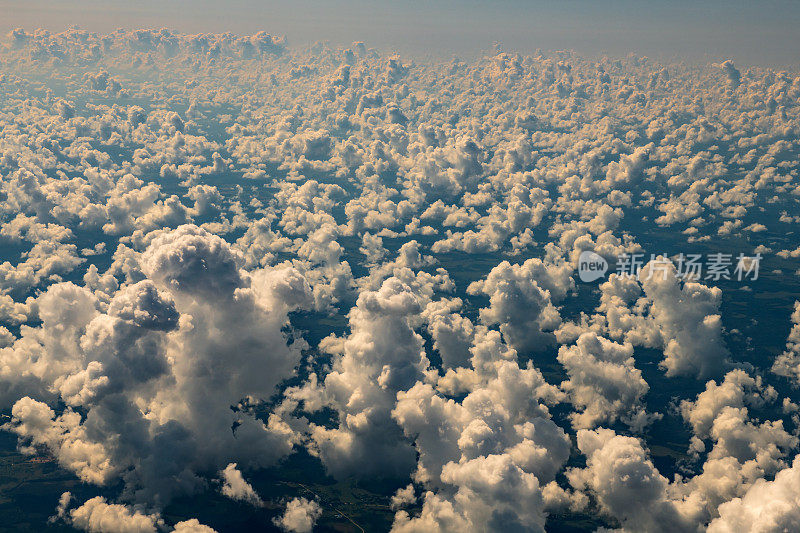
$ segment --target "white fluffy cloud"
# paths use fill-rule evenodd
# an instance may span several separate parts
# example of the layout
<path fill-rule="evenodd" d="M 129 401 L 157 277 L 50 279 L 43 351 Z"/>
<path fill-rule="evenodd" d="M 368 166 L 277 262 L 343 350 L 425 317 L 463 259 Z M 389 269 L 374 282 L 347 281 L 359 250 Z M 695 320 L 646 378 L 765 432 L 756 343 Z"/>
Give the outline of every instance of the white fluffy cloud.
<path fill-rule="evenodd" d="M 664 358 L 660 364 L 668 377 L 691 376 L 702 378 L 720 375 L 729 365 L 729 353 L 723 337 L 723 325 L 720 310 L 722 291 L 716 287 L 710 287 L 699 282 L 679 279 L 675 265 L 671 260 L 658 257 L 642 267 L 637 278 L 612 274 L 602 286 L 601 305 L 597 308 L 603 316 L 594 316 L 594 322 L 612 338 L 621 338 L 635 345 L 663 348 Z"/>
<path fill-rule="evenodd" d="M 786 350 L 777 357 L 772 367 L 772 371 L 777 374 L 790 378 L 796 384 L 800 383 L 800 301 L 795 302 L 794 311 L 791 317 L 792 323 L 792 327 L 786 343 Z"/>
<path fill-rule="evenodd" d="M 563 364 L 570 378 L 560 385 L 569 395 L 571 401 L 577 410 L 572 416 L 573 425 L 577 428 L 592 428 L 603 422 L 611 423 L 620 418 L 633 428 L 642 429 L 653 417 L 646 413 L 642 404 L 642 399 L 649 389 L 639 370 L 634 367 L 633 346 L 616 344 L 593 333 L 584 333 L 577 341 L 576 346 L 559 348 L 558 360 Z"/>
<path fill-rule="evenodd" d="M 108 503 L 106 499 L 100 496 L 92 498 L 75 508 L 69 509 L 73 496 L 68 492 L 64 492 L 60 499 L 56 516 L 52 518 L 64 520 L 77 529 L 92 533 L 155 533 L 166 529 L 165 523 L 158 514 L 148 514 L 139 509 L 132 508 L 123 504 Z M 214 529 L 202 524 L 196 519 L 190 519 L 175 524 L 171 531 L 182 533 L 215 533 Z"/>
<path fill-rule="evenodd" d="M 537 259 L 531 259 L 520 265 L 512 265 L 507 262 L 502 262 L 490 272 L 485 280 L 473 282 L 467 291 L 472 294 L 483 294 L 489 297 L 490 306 L 481 310 L 480 315 L 482 322 L 488 325 L 498 324 L 501 331 L 511 346 L 520 351 L 539 351 L 555 343 L 555 338 L 552 332 L 562 323 L 557 309 L 553 306 L 552 299 L 562 299 L 571 284 L 571 269 L 567 264 L 549 265 Z"/>
<path fill-rule="evenodd" d="M 263 423 L 245 409 L 230 410 L 247 397 L 256 402 L 270 397 L 281 379 L 291 376 L 299 359 L 299 349 L 288 346 L 283 331 L 287 312 L 303 300 L 304 286 L 294 270 L 281 269 L 251 277 L 240 272 L 237 257 L 226 242 L 193 226 L 185 226 L 156 238 L 141 257 L 141 269 L 153 277 L 121 288 L 106 304 L 86 290 L 70 284 L 54 285 L 39 300 L 42 327 L 26 329 L 21 338 L 3 351 L 5 366 L 24 368 L 36 390 L 47 399 L 55 397 L 86 412 L 85 418 L 69 408 L 59 415 L 44 403 L 26 396 L 15 403 L 8 429 L 16 433 L 31 454 L 36 446 L 46 446 L 66 468 L 85 480 L 103 485 L 120 475 L 124 481 L 128 498 L 166 502 L 174 493 L 190 493 L 203 486 L 196 470 L 225 465 L 234 458 L 248 465 L 265 465 L 291 450 L 294 434 L 275 414 Z M 227 356 L 220 360 L 218 348 L 224 345 Z"/>
<path fill-rule="evenodd" d="M 275 520 L 275 523 L 285 531 L 293 533 L 310 533 L 323 510 L 316 501 L 303 498 L 294 498 L 288 502 L 284 513 L 280 518 Z"/>
<path fill-rule="evenodd" d="M 220 472 L 223 483 L 221 490 L 222 494 L 232 499 L 245 502 L 255 506 L 262 506 L 263 502 L 250 484 L 245 481 L 241 473 L 237 468 L 236 463 L 230 463 L 225 469 Z"/>
<path fill-rule="evenodd" d="M 712 533 L 726 533 L 738 531 L 766 532 L 790 531 L 800 527 L 800 466 L 800 459 L 796 459 L 792 467 L 778 472 L 772 481 L 760 479 L 741 497 L 722 504 L 719 509 L 720 516 L 710 523 L 707 532 Z"/>
<path fill-rule="evenodd" d="M 338 413 L 340 424 L 333 429 L 311 423 L 310 432 L 312 450 L 316 451 L 329 471 L 341 475 L 369 475 L 378 471 L 399 473 L 410 472 L 414 459 L 413 449 L 400 438 L 401 432 L 390 416 L 398 392 L 411 388 L 422 376 L 428 365 L 422 339 L 410 324 L 411 318 L 421 310 L 419 301 L 410 288 L 395 278 L 388 278 L 377 291 L 363 291 L 349 316 L 351 334 L 345 338 L 329 337 L 322 344 L 334 357 L 331 371 L 320 384 L 313 380 L 303 388 L 290 391 L 289 396 L 304 400 L 306 408 L 314 410 L 328 405 Z"/>
<path fill-rule="evenodd" d="M 596 431 L 578 430 L 578 449 L 587 456 L 586 468 L 572 470 L 567 474 L 573 487 L 591 489 L 598 501 L 601 510 L 619 520 L 625 529 L 636 531 L 677 531 L 690 529 L 690 521 L 681 505 L 670 498 L 668 480 L 658 472 L 638 439 L 619 435 L 608 429 L 600 429 Z"/>
<path fill-rule="evenodd" d="M 139 511 L 132 510 L 123 505 L 107 503 L 103 497 L 96 497 L 89 500 L 80 506 L 70 511 L 69 515 L 72 525 L 77 528 L 92 533 L 157 533 L 160 520 L 157 516 L 145 514 Z"/>

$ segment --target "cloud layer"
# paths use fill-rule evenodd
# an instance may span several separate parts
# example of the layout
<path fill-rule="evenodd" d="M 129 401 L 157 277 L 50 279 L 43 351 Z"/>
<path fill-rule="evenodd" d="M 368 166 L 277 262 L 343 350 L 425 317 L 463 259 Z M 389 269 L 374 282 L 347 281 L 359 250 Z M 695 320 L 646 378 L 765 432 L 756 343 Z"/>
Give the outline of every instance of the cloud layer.
<path fill-rule="evenodd" d="M 306 493 L 275 500 L 251 481 L 295 454 L 309 455 L 330 477 L 356 483 L 379 479 L 389 489 L 376 491 L 394 531 L 543 531 L 554 524 L 591 517 L 592 526 L 641 531 L 777 531 L 797 526 L 798 408 L 794 389 L 800 378 L 800 306 L 785 295 L 796 288 L 797 226 L 800 76 L 786 71 L 739 67 L 724 59 L 707 65 L 663 64 L 641 57 L 588 59 L 566 51 L 523 56 L 498 49 L 475 61 L 427 62 L 380 54 L 359 41 L 342 50 L 321 43 L 299 50 L 272 35 L 180 34 L 168 30 L 31 32 L 10 32 L 0 54 L 0 218 L 0 405 L 21 454 L 52 457 L 64 471 L 104 492 L 81 503 L 65 492 L 53 518 L 87 531 L 214 531 L 196 519 L 172 522 L 164 511 L 177 497 L 209 495 L 271 515 L 266 525 L 303 533 L 346 516 L 329 501 Z M 749 298 L 757 283 L 778 280 L 788 288 L 773 291 L 781 335 L 759 336 L 744 328 L 762 319 Z M 589 250 L 610 262 L 609 276 L 587 285 L 576 276 L 581 252 Z M 682 253 L 731 254 L 727 270 L 688 271 Z M 769 256 L 758 280 L 743 275 L 740 254 Z M 621 254 L 640 258 L 633 277 L 615 268 Z"/>

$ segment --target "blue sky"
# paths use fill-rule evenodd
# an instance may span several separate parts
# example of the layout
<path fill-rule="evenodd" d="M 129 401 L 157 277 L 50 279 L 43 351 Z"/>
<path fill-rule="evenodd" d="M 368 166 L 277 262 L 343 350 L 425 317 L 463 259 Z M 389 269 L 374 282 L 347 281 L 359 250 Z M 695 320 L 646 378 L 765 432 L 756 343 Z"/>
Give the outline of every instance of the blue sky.
<path fill-rule="evenodd" d="M 490 47 L 493 41 L 501 41 L 506 49 L 523 50 L 572 48 L 587 54 L 607 53 L 617 55 L 633 52 L 652 56 L 681 57 L 704 61 L 728 56 L 742 64 L 787 65 L 800 63 L 797 52 L 800 47 L 800 1 L 688 1 L 636 2 L 628 0 L 591 2 L 582 0 L 554 1 L 400 1 L 330 0 L 325 2 L 304 0 L 289 2 L 245 0 L 218 1 L 200 0 L 139 0 L 134 2 L 87 0 L 57 1 L 30 0 L 18 1 L 0 0 L 0 31 L 20 26 L 30 29 L 40 26 L 57 31 L 73 23 L 92 31 L 106 31 L 119 27 L 169 27 L 183 31 L 221 31 L 250 32 L 260 30 L 286 35 L 294 45 L 323 40 L 343 45 L 357 38 L 386 51 L 447 56 L 452 54 L 469 55 Z"/>

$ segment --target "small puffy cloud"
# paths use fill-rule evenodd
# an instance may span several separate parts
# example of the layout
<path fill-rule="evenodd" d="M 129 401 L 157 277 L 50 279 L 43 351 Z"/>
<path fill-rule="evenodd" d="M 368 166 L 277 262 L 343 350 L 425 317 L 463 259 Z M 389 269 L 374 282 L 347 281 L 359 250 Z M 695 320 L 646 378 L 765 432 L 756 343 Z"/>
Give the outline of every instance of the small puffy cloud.
<path fill-rule="evenodd" d="M 72 509 L 69 513 L 70 521 L 74 528 L 91 533 L 155 533 L 159 530 L 163 523 L 158 515 L 147 514 L 124 505 L 108 503 L 105 498 L 98 496 L 87 501 L 79 507 Z"/>
<path fill-rule="evenodd" d="M 250 484 L 245 481 L 241 473 L 237 468 L 236 463 L 231 463 L 224 469 L 220 473 L 223 483 L 221 490 L 222 494 L 234 500 L 245 502 L 257 507 L 263 506 L 263 502 Z"/>
<path fill-rule="evenodd" d="M 391 502 L 391 507 L 396 510 L 409 505 L 417 501 L 413 484 L 410 484 L 405 487 L 398 489 L 392 497 Z"/>
<path fill-rule="evenodd" d="M 575 346 L 567 347 L 563 346 L 559 349 L 558 360 L 566 369 L 569 379 L 561 384 L 578 411 L 570 416 L 576 428 L 592 428 L 602 422 L 613 422 L 619 419 L 636 429 L 641 429 L 652 420 L 654 416 L 646 414 L 642 401 L 649 388 L 640 371 L 634 365 L 632 345 L 620 345 L 591 333 L 584 333 L 579 337 Z"/>
<path fill-rule="evenodd" d="M 722 71 L 731 87 L 735 88 L 739 86 L 741 79 L 741 74 L 739 70 L 735 67 L 733 62 L 730 59 L 718 64 L 713 64 Z"/>
<path fill-rule="evenodd" d="M 275 524 L 285 531 L 293 533 L 311 533 L 316 522 L 322 513 L 322 509 L 316 501 L 300 497 L 290 500 L 287 504 L 284 514 L 280 517 L 274 520 Z"/>
<path fill-rule="evenodd" d="M 175 524 L 173 532 L 178 533 L 216 533 L 216 530 L 208 526 L 202 524 L 196 519 L 192 519 L 184 521 Z"/>
<path fill-rule="evenodd" d="M 772 367 L 772 372 L 790 378 L 794 384 L 800 384 L 800 301 L 796 301 L 794 305 L 794 311 L 791 316 L 792 326 L 786 344 L 786 350 L 777 357 Z"/>
<path fill-rule="evenodd" d="M 481 321 L 488 325 L 498 325 L 511 346 L 520 351 L 535 351 L 544 349 L 548 345 L 554 343 L 555 338 L 552 333 L 561 323 L 561 317 L 551 300 L 562 298 L 572 284 L 571 271 L 568 265 L 548 265 L 537 259 L 531 259 L 520 265 L 512 265 L 506 260 L 494 268 L 484 280 L 473 282 L 468 289 L 469 294 L 483 294 L 489 297 L 489 307 L 480 310 Z"/>
<path fill-rule="evenodd" d="M 578 448 L 587 458 L 586 468 L 568 471 L 569 482 L 577 489 L 588 488 L 595 495 L 601 510 L 618 520 L 625 529 L 640 531 L 689 530 L 691 524 L 681 512 L 681 506 L 670 499 L 668 480 L 658 472 L 638 439 L 619 435 L 607 428 L 594 431 L 579 429 L 577 439 Z"/>
<path fill-rule="evenodd" d="M 796 458 L 792 466 L 778 472 L 771 482 L 761 478 L 753 484 L 743 496 L 724 503 L 719 508 L 719 517 L 710 522 L 707 532 L 712 533 L 733 533 L 739 531 L 766 532 L 792 531 L 800 528 L 800 458 Z"/>
<path fill-rule="evenodd" d="M 139 509 L 121 504 L 108 503 L 106 499 L 100 496 L 92 498 L 76 508 L 69 509 L 72 497 L 68 491 L 61 495 L 55 516 L 51 520 L 64 520 L 70 524 L 76 529 L 92 533 L 153 533 L 168 530 L 162 518 L 157 514 L 148 514 Z M 181 533 L 215 533 L 214 529 L 202 524 L 196 519 L 190 519 L 176 524 L 170 531 Z"/>

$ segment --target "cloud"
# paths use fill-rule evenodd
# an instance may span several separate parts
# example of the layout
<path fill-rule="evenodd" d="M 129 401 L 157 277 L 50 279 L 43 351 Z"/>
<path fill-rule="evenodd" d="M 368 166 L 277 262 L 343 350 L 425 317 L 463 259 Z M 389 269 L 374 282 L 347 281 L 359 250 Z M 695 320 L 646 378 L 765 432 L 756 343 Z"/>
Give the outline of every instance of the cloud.
<path fill-rule="evenodd" d="M 179 294 L 196 294 L 210 297 L 231 295 L 234 289 L 243 284 L 239 271 L 241 260 L 221 238 L 191 225 L 184 225 L 155 239 L 142 257 L 142 266 L 143 272 Z"/>
<path fill-rule="evenodd" d="M 662 364 L 668 376 L 695 373 L 699 376 L 703 377 L 719 371 L 725 364 L 728 353 L 721 335 L 722 327 L 719 311 L 721 290 L 693 282 L 686 283 L 681 287 L 671 261 L 664 268 L 651 261 L 643 270 L 644 281 L 642 285 L 646 295 L 653 302 L 650 314 L 659 329 L 664 340 L 664 350 L 665 358 Z"/>
<path fill-rule="evenodd" d="M 723 327 L 720 313 L 721 289 L 704 285 L 696 281 L 680 280 L 673 262 L 667 259 L 656 258 L 643 266 L 636 278 L 611 274 L 608 281 L 602 284 L 601 304 L 598 308 L 605 316 L 595 318 L 597 324 L 603 326 L 612 338 L 622 338 L 635 345 L 663 348 L 664 358 L 660 364 L 667 376 L 694 376 L 702 378 L 718 374 L 728 366 L 729 353 L 723 338 Z"/>
<path fill-rule="evenodd" d="M 619 520 L 626 529 L 645 531 L 688 530 L 691 522 L 681 512 L 682 508 L 669 498 L 669 484 L 652 463 L 638 439 L 615 434 L 611 429 L 578 430 L 578 448 L 587 458 L 586 468 L 569 470 L 568 475 L 571 484 L 578 489 L 584 487 L 592 489 L 597 498 L 601 510 Z"/>
<path fill-rule="evenodd" d="M 350 334 L 346 338 L 327 337 L 320 346 L 333 354 L 332 370 L 317 387 L 312 381 L 304 389 L 290 389 L 288 397 L 304 398 L 309 407 L 329 406 L 338 413 L 340 424 L 332 429 L 311 423 L 310 434 L 312 448 L 320 457 L 327 470 L 337 476 L 384 474 L 397 475 L 410 473 L 414 460 L 414 450 L 400 438 L 401 432 L 390 416 L 398 392 L 408 389 L 422 376 L 428 365 L 421 338 L 410 325 L 409 319 L 421 311 L 419 301 L 409 287 L 395 278 L 389 278 L 375 291 L 365 291 L 360 294 L 355 307 L 349 312 Z M 364 461 L 367 456 L 375 457 L 377 461 Z"/>
<path fill-rule="evenodd" d="M 741 72 L 736 68 L 731 60 L 726 60 L 719 64 L 713 64 L 717 67 L 722 70 L 727 80 L 731 87 L 735 88 L 739 86 L 741 78 Z"/>
<path fill-rule="evenodd" d="M 544 520 L 543 501 L 536 476 L 520 470 L 509 456 L 490 455 L 461 463 L 449 463 L 442 472 L 442 481 L 458 488 L 452 501 L 432 492 L 426 493 L 420 517 L 411 518 L 404 510 L 397 513 L 392 532 L 425 531 L 488 530 L 515 529 L 529 531 L 544 531 Z"/>
<path fill-rule="evenodd" d="M 155 515 L 149 515 L 136 510 L 132 510 L 126 506 L 117 504 L 110 504 L 102 497 L 98 496 L 87 501 L 79 507 L 71 510 L 69 514 L 71 524 L 76 528 L 92 533 L 157 533 L 161 520 Z"/>
<path fill-rule="evenodd" d="M 800 383 L 800 301 L 796 301 L 794 307 L 794 311 L 791 316 L 792 324 L 792 328 L 787 339 L 786 350 L 777 357 L 772 366 L 772 372 L 789 378 L 796 384 Z"/>
<path fill-rule="evenodd" d="M 230 407 L 249 397 L 256 402 L 271 397 L 278 383 L 292 374 L 299 360 L 299 345 L 290 346 L 283 330 L 288 312 L 309 299 L 307 286 L 297 272 L 290 269 L 262 271 L 252 278 L 238 270 L 238 258 L 226 242 L 195 227 L 183 227 L 154 239 L 141 257 L 142 271 L 153 274 L 153 280 L 147 279 L 119 288 L 105 303 L 87 290 L 68 283 L 53 286 L 37 300 L 42 326 L 26 329 L 20 338 L 2 352 L 3 360 L 28 370 L 3 377 L 12 383 L 12 395 L 17 388 L 34 391 L 46 399 L 59 398 L 72 407 L 58 413 L 42 402 L 26 396 L 15 402 L 8 428 L 19 436 L 22 449 L 30 454 L 43 445 L 56 456 L 60 464 L 88 482 L 104 485 L 121 476 L 127 498 L 135 501 L 166 502 L 176 493 L 191 493 L 204 485 L 196 472 L 209 468 L 221 468 L 234 458 L 246 465 L 266 464 L 289 452 L 295 437 L 276 414 L 265 421 L 258 420 L 245 408 L 233 412 Z M 217 365 L 219 346 L 231 351 L 221 366 Z"/>
<path fill-rule="evenodd" d="M 520 265 L 512 265 L 505 261 L 494 268 L 484 280 L 473 282 L 467 290 L 471 294 L 482 293 L 489 297 L 490 306 L 480 311 L 481 320 L 484 324 L 491 325 L 497 324 L 511 346 L 520 351 L 542 350 L 549 344 L 554 344 L 555 338 L 552 333 L 561 323 L 560 315 L 552 303 L 552 298 L 561 299 L 572 284 L 570 267 L 566 265 L 548 265 L 537 259 L 531 259 Z"/>
<path fill-rule="evenodd" d="M 146 533 L 166 530 L 164 520 L 157 514 L 148 514 L 139 509 L 124 505 L 112 503 L 108 503 L 106 499 L 100 496 L 89 499 L 77 508 L 68 509 L 72 499 L 71 493 L 65 492 L 61 496 L 57 510 L 57 514 L 51 520 L 64 520 L 77 529 L 91 533 Z M 177 523 L 170 531 L 182 533 L 215 533 L 214 529 L 202 524 L 195 518 Z"/>
<path fill-rule="evenodd" d="M 561 387 L 569 394 L 570 400 L 578 410 L 570 416 L 575 428 L 593 428 L 603 422 L 610 423 L 620 418 L 634 429 L 641 429 L 655 418 L 645 412 L 642 400 L 649 388 L 640 371 L 634 367 L 633 346 L 616 344 L 593 333 L 584 333 L 579 337 L 575 346 L 559 348 L 558 360 L 565 367 L 570 379 L 561 383 Z"/>
<path fill-rule="evenodd" d="M 263 502 L 251 485 L 246 482 L 241 473 L 236 467 L 236 463 L 230 463 L 225 469 L 220 472 L 223 483 L 221 490 L 222 494 L 232 499 L 245 502 L 257 507 L 263 506 Z"/>
<path fill-rule="evenodd" d="M 741 497 L 722 504 L 719 509 L 719 516 L 710 523 L 707 530 L 711 533 L 720 533 L 738 531 L 744 529 L 750 531 L 777 531 L 790 530 L 800 526 L 800 502 L 798 498 L 800 486 L 800 459 L 796 459 L 791 468 L 787 468 L 777 473 L 772 481 L 760 479 Z"/>
<path fill-rule="evenodd" d="M 294 498 L 288 502 L 284 514 L 279 518 L 275 518 L 275 524 L 285 531 L 295 533 L 310 533 L 319 517 L 322 513 L 322 509 L 316 501 L 303 498 Z"/>

